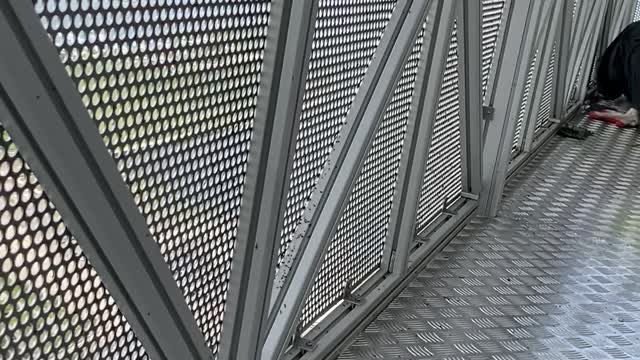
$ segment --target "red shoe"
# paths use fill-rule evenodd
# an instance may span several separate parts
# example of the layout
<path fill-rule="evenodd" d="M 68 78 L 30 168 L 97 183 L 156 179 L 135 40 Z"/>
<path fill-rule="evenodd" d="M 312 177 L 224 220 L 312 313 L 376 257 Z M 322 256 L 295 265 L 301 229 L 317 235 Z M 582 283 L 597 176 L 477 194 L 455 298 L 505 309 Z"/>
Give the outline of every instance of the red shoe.
<path fill-rule="evenodd" d="M 588 113 L 588 117 L 593 120 L 598 120 L 606 122 L 614 125 L 620 128 L 626 128 L 627 124 L 622 120 L 616 116 L 617 112 L 605 111 L 593 111 Z"/>

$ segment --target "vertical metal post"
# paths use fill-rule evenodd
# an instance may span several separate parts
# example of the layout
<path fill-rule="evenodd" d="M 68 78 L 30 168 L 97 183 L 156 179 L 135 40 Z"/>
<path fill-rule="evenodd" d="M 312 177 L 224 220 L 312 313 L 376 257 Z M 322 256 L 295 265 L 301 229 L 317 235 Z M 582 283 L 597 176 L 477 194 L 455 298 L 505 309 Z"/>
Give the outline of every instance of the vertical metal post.
<path fill-rule="evenodd" d="M 533 84 L 532 91 L 532 98 L 527 107 L 526 113 L 528 118 L 525 132 L 523 135 L 524 145 L 523 149 L 525 153 L 531 152 L 535 138 L 535 132 L 540 111 L 540 107 L 544 93 L 544 87 L 546 82 L 547 70 L 550 64 L 553 50 L 553 39 L 555 39 L 562 8 L 562 2 L 555 2 L 550 7 L 551 13 L 546 17 L 542 17 L 548 21 L 543 21 L 543 25 L 541 29 L 541 36 L 539 40 L 539 62 L 538 70 Z"/>
<path fill-rule="evenodd" d="M 455 16 L 456 3 L 448 0 L 439 0 L 434 18 L 434 26 L 429 37 L 425 37 L 422 59 L 424 59 L 419 70 L 416 82 L 416 88 L 407 124 L 407 138 L 402 150 L 397 184 L 393 200 L 388 235 L 393 241 L 395 252 L 394 260 L 389 263 L 389 271 L 399 275 L 405 273 L 408 265 L 409 248 L 415 237 L 417 207 L 426 169 L 428 155 L 432 138 L 439 96 L 442 84 L 451 36 L 452 27 Z"/>
<path fill-rule="evenodd" d="M 536 101 L 541 93 L 540 89 L 544 86 L 537 87 L 541 77 L 543 84 L 546 73 L 545 69 L 548 63 L 544 64 L 547 38 L 552 17 L 553 17 L 553 9 L 557 3 L 545 2 L 542 6 L 541 16 L 537 24 L 536 36 L 533 41 L 535 51 L 532 51 L 530 58 L 527 62 L 527 82 L 530 69 L 532 72 L 528 91 L 525 91 L 527 98 L 520 100 L 525 102 L 525 104 L 520 132 L 516 146 L 520 150 L 516 155 L 521 155 L 526 152 L 527 133 L 531 126 L 535 127 L 535 123 L 537 119 L 537 112 L 540 103 Z M 518 129 L 514 128 L 514 137 Z M 530 68 L 533 63 L 533 69 Z"/>
<path fill-rule="evenodd" d="M 297 120 L 300 112 L 317 9 L 317 0 L 273 0 L 271 4 L 270 25 L 268 30 L 262 78 L 255 119 L 238 229 L 238 234 L 223 327 L 220 355 L 221 359 L 250 359 L 259 358 L 263 338 L 266 332 L 270 307 L 271 292 L 274 278 L 283 219 L 292 164 L 292 158 L 298 131 Z"/>
<path fill-rule="evenodd" d="M 42 28 L 30 2 L 19 0 L 0 1 L 0 46 L 3 52 L 0 71 L 0 112 L 4 113 L 3 122 L 12 137 L 86 255 L 113 297 L 150 357 L 156 359 L 213 359 L 213 355 L 181 293 L 128 189 L 108 152 L 73 83 L 67 74 L 50 40 Z"/>
<path fill-rule="evenodd" d="M 601 35 L 602 39 L 601 50 L 603 53 L 607 46 L 613 39 L 612 35 L 616 16 L 616 14 L 620 11 L 619 7 L 620 3 L 619 0 L 606 0 L 606 5 L 607 9 L 606 11 L 604 27 Z"/>
<path fill-rule="evenodd" d="M 616 11 L 612 13 L 613 17 L 610 30 L 609 37 L 609 43 L 613 41 L 618 34 L 632 21 L 634 9 L 634 0 L 616 0 L 615 3 L 616 7 Z"/>
<path fill-rule="evenodd" d="M 462 182 L 464 194 L 470 194 L 474 197 L 479 194 L 482 184 L 481 174 L 482 152 L 482 56 L 482 6 L 480 1 L 463 1 L 458 4 L 458 24 L 459 53 L 459 75 L 460 98 L 461 108 L 460 114 L 461 126 L 462 152 Z"/>
<path fill-rule="evenodd" d="M 327 162 L 296 233 L 303 241 L 289 247 L 297 253 L 291 262 L 284 263 L 284 279 L 276 284 L 277 288 L 282 288 L 278 295 L 274 310 L 274 320 L 265 341 L 262 354 L 263 359 L 277 359 L 284 353 L 296 327 L 306 297 L 311 288 L 329 244 L 335 233 L 338 223 L 365 159 L 388 103 L 425 18 L 430 1 L 403 1 L 398 3 L 366 75 L 333 150 Z"/>
<path fill-rule="evenodd" d="M 530 57 L 534 47 L 535 31 L 537 30 L 536 21 L 540 18 L 542 7 L 542 0 L 533 0 L 526 2 L 514 1 L 510 10 L 509 18 L 506 30 L 506 36 L 500 59 L 501 65 L 497 80 L 495 97 L 503 100 L 494 102 L 495 109 L 494 119 L 488 122 L 486 139 L 484 144 L 482 166 L 483 190 L 481 194 L 479 208 L 482 215 L 487 216 L 495 216 L 504 187 L 513 139 L 515 124 L 526 79 L 527 61 Z"/>
<path fill-rule="evenodd" d="M 610 27 L 611 19 L 611 12 L 613 9 L 613 0 L 606 0 L 603 5 L 604 9 L 604 13 L 602 17 L 602 21 L 601 28 L 597 36 L 597 42 L 596 47 L 594 53 L 594 57 L 593 62 L 596 64 L 592 64 L 590 76 L 588 80 L 596 80 L 596 76 L 597 66 L 599 62 L 600 58 L 605 50 L 608 44 L 608 28 Z"/>
<path fill-rule="evenodd" d="M 589 75 L 598 56 L 597 51 L 599 37 L 602 32 L 606 13 L 606 2 L 598 2 L 593 12 L 591 21 L 593 26 L 589 33 L 589 40 L 585 46 L 585 55 L 583 69 L 583 74 L 578 85 L 578 89 L 577 100 L 583 100 L 586 94 L 589 81 L 590 81 Z"/>
<path fill-rule="evenodd" d="M 496 78 L 500 68 L 500 54 L 502 50 L 506 33 L 506 25 L 508 22 L 508 14 L 510 13 L 511 5 L 515 0 L 505 0 L 499 33 L 496 42 L 496 46 L 491 68 L 483 105 L 492 105 L 495 100 L 495 92 Z M 484 139 L 485 130 L 483 126 L 482 130 Z M 483 120 L 483 125 L 486 123 Z"/>
<path fill-rule="evenodd" d="M 568 82 L 565 88 L 565 101 L 564 105 L 565 109 L 568 109 L 572 91 L 578 78 L 581 67 L 582 67 L 582 72 L 589 71 L 584 68 L 585 53 L 590 39 L 589 34 L 592 34 L 588 31 L 594 27 L 593 19 L 596 2 L 580 2 L 579 12 L 577 10 L 577 15 L 576 35 L 572 42 L 572 47 L 570 53 L 569 66 L 567 74 L 568 76 Z"/>
<path fill-rule="evenodd" d="M 560 28 L 557 39 L 556 66 L 554 70 L 554 87 L 552 101 L 553 117 L 559 119 L 564 118 L 566 109 L 565 105 L 567 102 L 567 95 L 565 91 L 569 79 L 567 75 L 569 71 L 569 62 L 571 55 L 572 23 L 573 1 L 567 0 L 562 1 L 563 6 L 561 18 Z"/>

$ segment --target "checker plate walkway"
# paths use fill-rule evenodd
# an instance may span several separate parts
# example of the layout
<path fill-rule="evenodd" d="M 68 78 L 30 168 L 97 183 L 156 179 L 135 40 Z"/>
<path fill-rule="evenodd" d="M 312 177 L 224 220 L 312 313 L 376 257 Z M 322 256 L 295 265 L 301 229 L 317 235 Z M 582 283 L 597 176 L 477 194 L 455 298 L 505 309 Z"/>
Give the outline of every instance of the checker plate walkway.
<path fill-rule="evenodd" d="M 419 274 L 410 284 L 342 354 L 339 359 L 426 359 L 467 360 L 486 359 L 504 360 L 519 359 L 640 359 L 640 137 L 635 130 L 623 130 L 599 124 L 592 124 L 595 135 L 585 141 L 556 138 L 524 169 L 508 184 L 499 218 L 488 220 L 473 220 L 428 267 Z"/>

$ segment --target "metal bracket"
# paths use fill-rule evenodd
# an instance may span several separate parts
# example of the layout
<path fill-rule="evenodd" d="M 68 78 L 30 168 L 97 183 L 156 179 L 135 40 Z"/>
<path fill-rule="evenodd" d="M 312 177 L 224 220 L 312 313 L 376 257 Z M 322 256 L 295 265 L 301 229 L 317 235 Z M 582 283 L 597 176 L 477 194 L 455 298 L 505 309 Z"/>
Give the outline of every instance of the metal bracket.
<path fill-rule="evenodd" d="M 428 235 L 424 236 L 417 235 L 415 238 L 415 241 L 421 244 L 425 244 L 429 243 L 430 239 L 430 238 Z"/>
<path fill-rule="evenodd" d="M 462 198 L 470 200 L 475 200 L 475 201 L 479 200 L 479 195 L 477 194 L 465 192 L 462 192 L 461 195 Z"/>
<path fill-rule="evenodd" d="M 347 304 L 351 306 L 352 308 L 360 304 L 362 300 L 362 299 L 361 295 L 354 293 L 354 289 L 353 282 L 350 278 L 345 285 L 343 296 L 343 301 Z"/>
<path fill-rule="evenodd" d="M 293 337 L 292 346 L 305 352 L 310 352 L 315 349 L 317 345 L 315 341 L 309 339 L 305 339 L 302 335 L 303 331 L 302 322 L 300 322 L 296 328 Z"/>
<path fill-rule="evenodd" d="M 443 214 L 453 216 L 457 214 L 458 213 L 454 210 L 451 210 L 448 197 L 447 199 L 446 197 L 445 200 L 443 203 L 443 208 L 442 212 Z"/>
<path fill-rule="evenodd" d="M 392 250 L 390 257 L 389 264 L 389 272 L 393 272 L 394 265 L 396 260 L 396 250 Z"/>
<path fill-rule="evenodd" d="M 483 120 L 489 121 L 493 120 L 494 116 L 494 112 L 495 110 L 493 106 L 485 105 L 482 109 L 483 115 L 482 113 Z"/>

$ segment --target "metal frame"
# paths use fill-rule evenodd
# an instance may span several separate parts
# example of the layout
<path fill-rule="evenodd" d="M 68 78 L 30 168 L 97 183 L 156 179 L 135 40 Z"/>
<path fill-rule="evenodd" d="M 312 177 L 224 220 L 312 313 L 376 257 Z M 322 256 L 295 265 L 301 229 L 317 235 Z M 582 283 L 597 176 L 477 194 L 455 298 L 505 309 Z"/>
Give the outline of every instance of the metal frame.
<path fill-rule="evenodd" d="M 546 61 L 547 49 L 551 52 L 551 46 L 547 46 L 547 40 L 550 29 L 550 23 L 554 15 L 553 10 L 558 3 L 547 2 L 543 4 L 542 12 L 537 27 L 534 43 L 534 48 L 536 50 L 532 52 L 526 64 L 527 73 L 527 82 L 528 80 L 528 72 L 534 59 L 537 59 L 533 65 L 533 70 L 529 89 L 526 100 L 524 97 L 524 92 L 519 104 L 521 106 L 523 100 L 526 101 L 524 111 L 520 132 L 516 146 L 517 152 L 511 157 L 515 158 L 526 152 L 526 139 L 533 120 L 533 127 L 535 130 L 535 119 L 533 119 L 533 113 L 537 114 L 540 103 L 535 101 L 541 97 L 542 93 L 539 89 L 544 86 L 544 82 L 549 61 Z M 514 127 L 514 138 L 518 128 Z M 542 86 L 540 87 L 539 81 L 542 76 Z"/>
<path fill-rule="evenodd" d="M 257 107 L 239 222 L 237 239 L 223 327 L 220 355 L 221 359 L 251 359 L 259 357 L 268 322 L 271 294 L 277 260 L 277 255 L 290 177 L 282 174 L 290 174 L 302 101 L 318 4 L 315 0 L 273 0 L 271 5 L 270 22 Z"/>
<path fill-rule="evenodd" d="M 591 21 L 590 14 L 591 16 L 595 5 L 595 0 L 583 0 L 578 2 L 578 5 L 576 9 L 575 24 L 571 23 L 575 28 L 571 41 L 571 45 L 568 49 L 569 57 L 568 71 L 565 73 L 567 77 L 568 81 L 565 85 L 564 90 L 564 101 L 563 105 L 565 109 L 570 106 L 571 94 L 578 76 L 581 63 L 584 57 L 585 47 L 589 38 L 584 34 L 589 34 L 588 30 L 594 26 Z M 562 49 L 562 51 L 566 51 L 567 49 Z"/>
<path fill-rule="evenodd" d="M 505 0 L 502 19 L 501 30 L 500 30 L 496 44 L 496 48 L 487 86 L 485 94 L 484 105 L 492 107 L 495 100 L 496 77 L 500 69 L 500 63 L 499 58 L 503 47 L 506 34 L 505 28 L 508 23 L 510 13 L 513 0 Z M 484 125 L 482 129 L 483 133 L 483 142 L 486 131 L 487 122 L 483 121 Z"/>
<path fill-rule="evenodd" d="M 499 58 L 501 70 L 497 76 L 496 92 L 492 95 L 505 100 L 495 103 L 495 118 L 487 123 L 487 132 L 484 144 L 483 155 L 483 191 L 480 197 L 480 211 L 483 216 L 495 216 L 497 212 L 499 201 L 501 197 L 505 182 L 515 128 L 515 123 L 526 80 L 526 71 L 522 71 L 530 65 L 525 60 L 530 58 L 533 51 L 535 35 L 543 4 L 538 0 L 533 0 L 529 2 L 513 2 L 510 10 L 508 23 L 505 29 L 505 36 L 504 45 Z"/>
<path fill-rule="evenodd" d="M 410 255 L 407 272 L 400 274 L 391 274 L 382 281 L 363 298 L 362 304 L 355 308 L 350 310 L 335 324 L 330 329 L 319 331 L 315 350 L 304 355 L 299 360 L 316 360 L 333 359 L 339 355 L 341 350 L 354 339 L 358 332 L 364 330 L 369 322 L 373 321 L 378 314 L 383 311 L 386 307 L 407 285 L 455 236 L 469 221 L 475 214 L 477 207 L 477 201 L 462 201 L 462 206 L 453 206 L 456 210 L 455 215 L 446 217 L 446 224 L 440 222 L 440 226 L 428 237 L 429 241 Z"/>
<path fill-rule="evenodd" d="M 213 359 L 213 355 L 195 321 L 141 214 L 87 112 L 75 87 L 64 69 L 56 51 L 42 28 L 30 2 L 19 0 L 7 0 L 0 3 L 0 43 L 3 50 L 3 64 L 0 68 L 0 95 L 4 124 L 59 211 L 148 353 L 153 359 Z"/>
<path fill-rule="evenodd" d="M 310 290 L 329 244 L 335 233 L 339 220 L 382 117 L 404 65 L 426 16 L 429 1 L 398 1 L 395 9 L 361 87 L 362 91 L 358 93 L 341 131 L 303 216 L 303 221 L 298 227 L 295 237 L 301 240 L 292 244 L 289 248 L 281 267 L 275 287 L 279 292 L 273 309 L 274 317 L 263 347 L 262 359 L 278 359 L 284 354 L 298 322 L 304 300 Z"/>
<path fill-rule="evenodd" d="M 408 137 L 402 151 L 398 182 L 394 196 L 388 233 L 393 245 L 392 259 L 389 263 L 389 271 L 395 274 L 401 274 L 405 272 L 408 266 L 408 259 L 411 245 L 416 234 L 416 219 L 419 197 L 423 182 L 432 138 L 440 91 L 443 78 L 456 5 L 446 1 L 440 1 L 438 14 L 435 19 L 435 29 L 428 44 L 427 55 L 430 61 L 424 65 L 423 73 L 416 84 L 416 90 L 414 96 L 417 100 L 416 105 L 412 107 L 408 122 L 407 131 Z"/>
<path fill-rule="evenodd" d="M 572 99 L 572 92 L 578 78 L 580 69 L 582 66 L 582 73 L 587 72 L 591 70 L 584 68 L 587 57 L 585 54 L 590 45 L 595 45 L 595 40 L 591 38 L 595 36 L 595 29 L 598 24 L 593 18 L 595 14 L 594 10 L 596 6 L 595 2 L 582 2 L 578 13 L 579 19 L 577 27 L 581 37 L 574 37 L 572 43 L 570 62 L 569 64 L 568 81 L 565 86 L 565 102 L 564 104 L 565 110 L 571 106 L 571 100 L 577 100 L 577 98 Z M 591 5 L 586 12 L 585 9 L 587 5 Z M 602 5 L 605 3 L 599 3 Z"/>
<path fill-rule="evenodd" d="M 554 84 L 552 100 L 553 117 L 559 119 L 564 118 L 566 111 L 567 96 L 565 90 L 569 79 L 567 75 L 569 68 L 570 53 L 572 38 L 572 23 L 573 1 L 564 0 L 562 10 L 560 28 L 557 34 L 557 53 L 556 66 L 554 72 Z"/>
<path fill-rule="evenodd" d="M 416 134 L 420 133 L 430 139 L 431 131 L 429 126 L 422 126 L 433 122 L 438 96 L 425 96 L 426 88 L 433 88 L 436 95 L 440 88 L 448 47 L 455 6 L 453 2 L 438 0 L 429 5 L 428 20 L 424 36 L 425 40 L 422 46 L 412 103 L 407 125 L 407 138 L 403 147 L 397 187 L 394 193 L 393 208 L 391 218 L 397 220 L 404 219 L 413 222 L 409 217 L 401 216 L 399 202 L 405 192 L 399 189 L 406 181 L 409 169 L 417 175 L 421 185 L 424 173 L 420 173 L 409 166 L 416 144 L 422 145 L 428 141 L 421 142 Z M 399 263 L 395 257 L 396 238 L 392 234 L 397 232 L 389 230 L 381 270 L 377 275 L 370 278 L 358 290 L 356 296 L 362 299 L 357 306 L 346 302 L 335 309 L 322 321 L 313 327 L 304 337 L 315 345 L 312 351 L 303 352 L 301 359 L 324 359 L 334 357 L 341 347 L 349 341 L 350 336 L 367 324 L 377 312 L 401 290 L 402 286 L 410 277 L 406 265 L 394 271 L 391 265 Z M 433 103 L 432 116 L 423 116 L 422 105 L 426 102 Z M 285 355 L 285 359 L 297 358 L 300 354 L 300 349 L 293 349 Z M 414 239 L 412 235 L 402 241 L 408 245 Z M 440 70 L 434 70 L 435 64 L 440 64 Z M 443 227 L 450 231 L 455 230 L 452 226 Z M 428 150 L 419 154 L 426 154 Z M 426 157 L 422 163 L 426 164 Z M 397 228 L 397 223 L 392 227 Z"/>
<path fill-rule="evenodd" d="M 528 117 L 525 128 L 525 132 L 522 135 L 524 141 L 522 151 L 527 153 L 532 151 L 535 138 L 535 133 L 547 75 L 547 71 L 551 61 L 553 49 L 553 41 L 548 41 L 555 38 L 558 30 L 558 26 L 560 18 L 562 6 L 562 2 L 556 2 L 551 10 L 551 13 L 546 24 L 543 23 L 543 34 L 539 40 L 539 45 L 540 65 L 537 72 L 533 88 L 533 97 L 529 103 L 526 112 Z"/>
<path fill-rule="evenodd" d="M 362 329 L 463 225 L 479 208 L 483 215 L 494 216 L 507 178 L 528 161 L 562 125 L 557 122 L 537 138 L 535 130 L 553 40 L 558 42 L 552 101 L 553 117 L 563 120 L 577 112 L 578 106 L 568 104 L 581 64 L 584 73 L 577 86 L 576 101 L 585 95 L 588 74 L 597 55 L 633 17 L 634 0 L 580 1 L 573 21 L 573 1 L 551 2 L 545 0 L 507 1 L 486 94 L 487 105 L 495 106 L 495 117 L 482 126 L 481 1 L 399 0 L 307 208 L 276 278 L 274 274 L 289 180 L 318 4 L 318 0 L 272 0 L 261 81 L 220 348 L 220 359 L 273 359 L 300 357 L 305 360 L 332 357 L 357 329 Z M 4 53 L 0 76 L 0 114 L 8 131 L 44 187 L 151 358 L 158 359 L 213 359 L 213 355 L 115 165 L 29 2 L 18 0 L 0 1 L 0 40 Z M 310 332 L 316 346 L 312 352 L 298 349 L 286 353 L 304 305 L 400 75 L 426 17 L 430 19 L 425 34 L 401 157 L 381 269 L 358 290 L 363 300 L 359 305 L 344 304 Z M 431 143 L 453 20 L 458 17 L 460 112 L 462 144 L 463 197 L 420 234 L 416 234 L 416 213 Z M 529 63 L 537 45 L 539 52 L 522 137 L 524 152 L 510 163 L 510 150 Z M 420 246 L 412 252 L 415 238 Z"/>
<path fill-rule="evenodd" d="M 459 25 L 458 40 L 461 45 L 459 49 L 459 57 L 463 60 L 459 62 L 459 81 L 461 109 L 460 113 L 461 123 L 462 151 L 462 184 L 464 196 L 476 199 L 480 194 L 482 183 L 482 111 L 483 100 L 482 87 L 482 32 L 477 30 L 482 28 L 482 6 L 480 1 L 462 1 L 458 6 L 458 17 Z"/>
<path fill-rule="evenodd" d="M 581 101 L 586 94 L 588 84 L 590 80 L 590 73 L 597 58 L 598 37 L 602 33 L 604 26 L 604 21 L 606 17 L 606 13 L 607 3 L 603 2 L 598 2 L 595 11 L 591 13 L 592 21 L 594 24 L 594 29 L 589 35 L 589 41 L 584 60 L 583 70 L 583 74 L 577 87 L 577 100 Z"/>
<path fill-rule="evenodd" d="M 635 8 L 634 0 L 611 0 L 612 2 L 613 11 L 610 13 L 611 17 L 611 21 L 607 30 L 607 39 L 608 39 L 607 43 L 611 43 L 615 38 L 627 25 L 633 21 L 633 17 Z"/>

